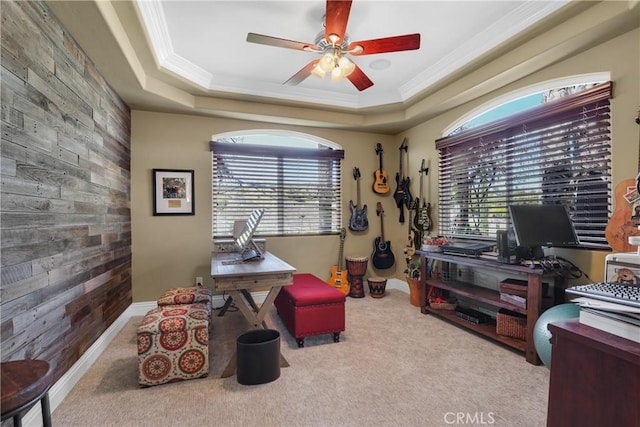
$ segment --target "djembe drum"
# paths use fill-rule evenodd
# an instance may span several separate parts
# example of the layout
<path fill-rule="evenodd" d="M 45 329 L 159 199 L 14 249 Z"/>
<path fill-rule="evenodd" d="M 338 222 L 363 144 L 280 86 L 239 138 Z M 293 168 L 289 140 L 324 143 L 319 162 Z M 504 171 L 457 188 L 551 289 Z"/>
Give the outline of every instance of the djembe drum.
<path fill-rule="evenodd" d="M 363 278 L 367 269 L 368 257 L 346 257 L 346 263 L 348 275 L 348 280 L 350 284 L 350 290 L 348 296 L 356 298 L 361 298 L 365 296 L 363 284 Z"/>
<path fill-rule="evenodd" d="M 370 296 L 374 298 L 380 298 L 384 297 L 386 288 L 387 279 L 379 277 L 370 277 L 368 280 L 368 284 L 369 288 Z"/>

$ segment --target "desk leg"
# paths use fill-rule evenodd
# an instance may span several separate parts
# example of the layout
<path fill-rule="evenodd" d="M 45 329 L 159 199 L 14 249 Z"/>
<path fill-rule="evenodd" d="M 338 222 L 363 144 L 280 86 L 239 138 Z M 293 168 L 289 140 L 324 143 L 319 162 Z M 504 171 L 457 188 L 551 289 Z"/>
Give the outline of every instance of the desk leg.
<path fill-rule="evenodd" d="M 271 289 L 259 310 L 249 291 L 244 290 L 240 291 L 234 290 L 229 290 L 230 296 L 236 300 L 239 309 L 255 330 L 260 328 L 267 329 L 264 319 L 270 307 L 281 289 L 281 285 L 271 288 Z M 235 373 L 237 365 L 237 352 L 234 351 L 231 359 L 225 368 L 221 376 L 223 379 L 231 376 Z M 280 357 L 280 367 L 286 367 L 291 366 L 281 352 Z M 246 298 L 241 298 L 243 293 Z"/>
<path fill-rule="evenodd" d="M 280 357 L 280 366 L 283 367 L 289 367 L 290 365 L 286 359 L 281 352 Z"/>
<path fill-rule="evenodd" d="M 261 328 L 262 326 L 261 321 L 258 317 L 259 311 L 255 312 L 250 305 L 251 304 L 242 297 L 240 292 L 236 290 L 230 290 L 229 292 L 236 301 L 237 306 L 251 326 L 255 329 L 256 328 Z"/>
<path fill-rule="evenodd" d="M 235 373 L 237 365 L 237 351 L 234 351 L 231 359 L 230 359 L 221 376 L 221 378 L 227 378 L 231 376 Z"/>
<path fill-rule="evenodd" d="M 271 289 L 257 314 L 256 319 L 260 322 L 266 326 L 264 319 L 270 307 L 272 306 L 275 299 L 283 286 L 276 286 Z M 281 352 L 280 357 L 280 367 L 286 367 L 291 366 Z"/>
<path fill-rule="evenodd" d="M 250 292 L 244 289 L 240 291 L 256 313 L 259 311 L 259 308 L 253 299 Z M 228 296 L 224 304 L 221 308 L 219 314 L 218 312 L 218 317 L 223 317 L 226 313 L 234 300 L 233 296 Z M 265 326 L 263 322 L 263 324 L 266 329 L 266 324 Z"/>
<path fill-rule="evenodd" d="M 242 290 L 239 292 L 241 292 L 256 314 L 257 313 L 259 312 L 259 308 L 255 302 L 250 292 L 246 290 Z M 268 327 L 265 321 L 264 320 L 260 323 L 262 323 L 263 328 L 268 329 Z"/>
<path fill-rule="evenodd" d="M 218 317 L 223 317 L 231 305 L 233 301 L 233 299 L 230 295 L 226 300 L 224 304 L 220 310 L 218 314 Z"/>

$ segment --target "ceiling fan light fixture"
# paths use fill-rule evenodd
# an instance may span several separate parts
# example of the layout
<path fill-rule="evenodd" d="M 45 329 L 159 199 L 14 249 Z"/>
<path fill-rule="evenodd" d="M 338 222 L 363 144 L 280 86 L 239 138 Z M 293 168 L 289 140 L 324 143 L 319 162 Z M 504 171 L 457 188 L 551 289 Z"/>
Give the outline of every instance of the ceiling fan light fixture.
<path fill-rule="evenodd" d="M 361 69 L 344 55 L 369 55 L 420 49 L 420 34 L 418 33 L 379 38 L 352 42 L 346 31 L 352 0 L 326 0 L 326 12 L 323 18 L 325 29 L 317 34 L 314 43 L 307 43 L 248 32 L 247 42 L 316 53 L 321 57 L 311 61 L 284 83 L 293 86 L 299 84 L 311 74 L 323 79 L 327 73 L 331 73 L 333 81 L 338 80 L 348 76 L 351 83 L 361 92 L 374 84 Z M 376 63 L 371 64 L 371 69 L 383 69 L 390 65 L 389 61 Z M 355 77 L 350 75 L 355 72 Z"/>
<path fill-rule="evenodd" d="M 341 71 L 342 76 L 345 77 L 351 74 L 355 69 L 355 64 L 347 58 L 343 56 L 338 60 L 338 65 Z"/>
<path fill-rule="evenodd" d="M 343 73 L 344 70 L 343 69 L 339 67 L 335 67 L 333 71 L 332 69 L 331 76 L 331 81 L 338 81 L 342 80 L 345 76 Z"/>
<path fill-rule="evenodd" d="M 336 65 L 334 53 L 325 53 L 321 58 L 318 64 L 319 67 L 325 72 L 332 72 Z"/>
<path fill-rule="evenodd" d="M 311 74 L 321 79 L 324 79 L 326 72 L 320 67 L 320 63 L 319 63 L 315 65 L 311 71 Z"/>

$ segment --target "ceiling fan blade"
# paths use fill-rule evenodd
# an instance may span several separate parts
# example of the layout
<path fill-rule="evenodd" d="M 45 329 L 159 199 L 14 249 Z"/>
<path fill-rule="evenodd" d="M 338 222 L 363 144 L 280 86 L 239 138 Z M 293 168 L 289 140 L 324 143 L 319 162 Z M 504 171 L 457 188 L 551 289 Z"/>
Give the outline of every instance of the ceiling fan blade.
<path fill-rule="evenodd" d="M 327 0 L 326 6 L 325 27 L 325 38 L 326 40 L 335 44 L 342 44 L 346 30 L 348 20 L 352 1 L 334 0 Z M 331 35 L 337 36 L 337 39 L 333 40 Z"/>
<path fill-rule="evenodd" d="M 348 49 L 352 55 L 356 56 L 410 50 L 415 50 L 420 48 L 420 34 L 418 33 L 406 35 L 360 41 L 353 42 L 349 44 Z M 362 52 L 357 50 L 358 45 L 362 48 Z M 351 52 L 354 48 L 355 51 Z"/>
<path fill-rule="evenodd" d="M 297 50 L 305 50 L 305 48 L 318 49 L 316 45 L 312 43 L 306 43 L 285 39 L 275 37 L 252 33 L 248 33 L 246 41 L 248 42 L 272 46 L 277 47 L 287 48 Z"/>
<path fill-rule="evenodd" d="M 320 61 L 317 59 L 312 61 L 287 80 L 282 84 L 285 85 L 296 86 L 310 76 L 312 71 L 316 65 Z"/>
<path fill-rule="evenodd" d="M 347 77 L 356 88 L 360 91 L 362 91 L 370 87 L 374 84 L 362 70 L 358 66 L 354 64 L 355 68 L 353 72 L 347 76 Z"/>

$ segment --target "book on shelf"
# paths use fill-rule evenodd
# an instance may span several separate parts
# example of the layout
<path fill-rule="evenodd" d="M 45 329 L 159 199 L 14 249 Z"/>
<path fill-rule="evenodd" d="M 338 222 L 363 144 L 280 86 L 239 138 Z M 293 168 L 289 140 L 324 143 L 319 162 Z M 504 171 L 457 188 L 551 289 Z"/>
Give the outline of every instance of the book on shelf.
<path fill-rule="evenodd" d="M 506 294 L 513 295 L 525 298 L 527 297 L 528 287 L 528 283 L 526 280 L 514 279 L 509 278 L 502 280 L 499 284 L 499 290 L 501 294 Z"/>
<path fill-rule="evenodd" d="M 458 306 L 455 312 L 455 316 L 467 322 L 477 325 L 483 324 L 491 322 L 492 318 L 490 316 L 479 311 L 471 308 Z"/>
<path fill-rule="evenodd" d="M 640 315 L 636 313 L 610 311 L 591 308 L 581 306 L 579 314 L 579 322 L 586 325 L 596 328 L 635 342 L 640 343 Z"/>
<path fill-rule="evenodd" d="M 521 308 L 526 309 L 527 303 L 527 298 L 516 295 L 501 292 L 500 295 L 500 299 L 503 301 L 508 302 L 516 306 Z"/>

